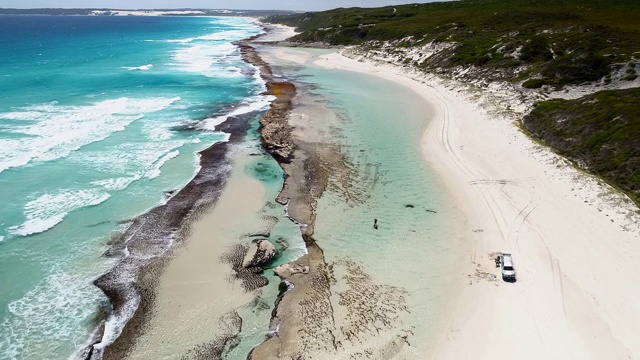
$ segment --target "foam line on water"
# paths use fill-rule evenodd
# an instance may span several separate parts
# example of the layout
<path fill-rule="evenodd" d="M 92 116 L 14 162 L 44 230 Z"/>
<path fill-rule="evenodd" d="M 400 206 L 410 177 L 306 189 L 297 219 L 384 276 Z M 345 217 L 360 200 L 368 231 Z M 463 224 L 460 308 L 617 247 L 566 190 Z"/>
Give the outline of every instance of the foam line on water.
<path fill-rule="evenodd" d="M 123 69 L 131 71 L 137 70 L 142 71 L 146 71 L 150 70 L 153 66 L 153 64 L 148 64 L 144 65 L 135 67 L 120 67 Z"/>
<path fill-rule="evenodd" d="M 12 112 L 0 113 L 0 119 L 13 122 L 10 132 L 16 136 L 0 138 L 0 148 L 5 149 L 0 155 L 0 172 L 13 167 L 17 167 L 26 165 L 33 161 L 48 161 L 68 156 L 72 152 L 88 144 L 105 139 L 115 132 L 124 130 L 128 125 L 150 113 L 156 112 L 164 109 L 179 101 L 181 97 L 167 98 L 132 99 L 124 97 L 119 99 L 106 100 L 89 104 L 85 106 L 68 106 L 60 105 L 56 102 L 25 107 Z"/>
<path fill-rule="evenodd" d="M 4 359 L 33 359 L 40 358 L 47 353 L 51 346 L 58 342 L 67 342 L 83 336 L 85 330 L 76 325 L 92 317 L 95 311 L 95 304 L 100 302 L 104 297 L 97 288 L 93 287 L 84 274 L 72 274 L 67 272 L 55 271 L 18 299 L 9 303 L 7 307 L 8 313 L 0 323 L 0 353 Z"/>
<path fill-rule="evenodd" d="M 136 174 L 136 175 L 130 177 L 108 178 L 110 179 L 99 180 L 91 182 L 92 185 L 100 186 L 104 188 L 109 191 L 120 191 L 126 189 L 129 185 L 135 181 L 140 179 L 142 177 Z"/>
<path fill-rule="evenodd" d="M 161 172 L 161 167 L 167 162 L 172 159 L 176 157 L 180 154 L 180 150 L 176 150 L 166 154 L 157 161 L 152 169 L 148 171 L 145 175 L 145 177 L 152 179 L 157 177 L 160 176 Z"/>
<path fill-rule="evenodd" d="M 113 343 L 115 340 L 121 333 L 127 322 L 132 318 L 140 303 L 141 298 L 137 291 L 135 291 L 133 280 L 128 287 L 131 290 L 122 294 L 125 296 L 124 303 L 126 304 L 118 314 L 114 313 L 109 316 L 105 322 L 104 334 L 100 343 L 94 345 L 94 349 L 100 352 L 107 346 Z"/>
<path fill-rule="evenodd" d="M 236 46 L 228 42 L 217 44 L 199 43 L 185 48 L 174 50 L 173 55 L 173 59 L 176 70 L 201 74 L 210 77 L 238 77 L 242 75 L 230 70 L 223 66 L 225 62 L 234 62 L 229 57 L 238 51 Z M 239 58 L 234 60 L 239 62 Z"/>
<path fill-rule="evenodd" d="M 8 229 L 10 233 L 20 236 L 27 236 L 43 232 L 49 230 L 59 223 L 72 211 L 84 207 L 97 205 L 107 200 L 111 196 L 107 193 L 96 189 L 79 190 L 79 191 L 66 189 L 53 193 L 46 193 L 41 195 L 35 199 L 28 202 L 24 207 L 24 214 L 26 221 L 19 225 L 13 226 Z"/>
<path fill-rule="evenodd" d="M 205 119 L 200 123 L 198 127 L 203 130 L 215 131 L 216 126 L 220 125 L 231 117 L 242 115 L 256 111 L 260 111 L 265 109 L 269 106 L 271 101 L 276 98 L 273 96 L 258 96 L 251 99 L 249 102 L 242 104 L 235 109 L 223 115 L 218 116 Z"/>
<path fill-rule="evenodd" d="M 230 30 L 209 34 L 196 37 L 192 37 L 180 39 L 174 39 L 162 40 L 162 42 L 171 43 L 186 44 L 198 41 L 229 41 L 240 40 L 248 37 L 252 35 L 251 29 L 241 29 L 239 30 Z M 147 40 L 150 41 L 156 41 L 154 40 Z"/>
<path fill-rule="evenodd" d="M 251 22 L 247 22 L 247 19 L 234 20 L 222 19 L 216 19 L 215 24 L 231 27 L 231 29 L 195 37 L 180 39 L 163 40 L 167 42 L 177 43 L 185 47 L 174 50 L 173 55 L 173 60 L 177 69 L 184 71 L 197 73 L 212 77 L 239 77 L 243 76 L 239 68 L 233 65 L 234 62 L 241 62 L 238 53 L 238 47 L 233 42 L 250 37 L 259 33 L 261 30 L 256 23 Z M 232 66 L 223 66 L 227 64 Z"/>

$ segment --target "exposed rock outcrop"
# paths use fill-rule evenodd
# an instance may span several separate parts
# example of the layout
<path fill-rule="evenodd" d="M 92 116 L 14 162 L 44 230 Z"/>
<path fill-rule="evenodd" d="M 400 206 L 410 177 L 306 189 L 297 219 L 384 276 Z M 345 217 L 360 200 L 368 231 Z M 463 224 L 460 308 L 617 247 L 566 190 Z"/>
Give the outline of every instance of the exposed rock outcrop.
<path fill-rule="evenodd" d="M 289 263 L 281 265 L 275 268 L 274 269 L 274 273 L 283 279 L 287 279 L 291 276 L 295 274 L 309 274 L 309 266 L 297 263 L 298 262 L 292 262 L 294 263 Z"/>
<path fill-rule="evenodd" d="M 274 95 L 275 99 L 271 102 L 270 109 L 264 114 L 260 120 L 261 126 L 260 132 L 263 139 L 263 147 L 271 154 L 281 163 L 290 163 L 295 147 L 295 145 L 291 138 L 292 127 L 289 125 L 288 116 L 292 107 L 291 99 L 296 95 L 296 86 L 289 82 L 274 80 L 271 67 L 259 56 L 254 48 L 245 42 L 238 42 L 237 44 L 240 48 L 243 60 L 259 68 L 261 76 L 266 84 L 267 90 L 265 94 L 270 95 Z M 249 41 L 253 39 L 246 39 Z"/>
<path fill-rule="evenodd" d="M 248 268 L 262 265 L 274 259 L 278 254 L 276 248 L 268 240 L 264 239 L 257 239 L 259 240 L 254 240 L 252 244 L 249 248 L 243 260 L 242 265 L 243 268 Z"/>
<path fill-rule="evenodd" d="M 234 272 L 233 275 L 234 278 L 240 280 L 245 291 L 250 292 L 267 285 L 269 282 L 267 278 L 261 275 L 264 271 L 262 267 L 258 266 L 244 267 L 243 264 L 246 257 L 249 252 L 249 246 L 244 244 L 237 244 L 229 249 L 227 253 L 222 256 L 222 260 L 230 265 Z"/>

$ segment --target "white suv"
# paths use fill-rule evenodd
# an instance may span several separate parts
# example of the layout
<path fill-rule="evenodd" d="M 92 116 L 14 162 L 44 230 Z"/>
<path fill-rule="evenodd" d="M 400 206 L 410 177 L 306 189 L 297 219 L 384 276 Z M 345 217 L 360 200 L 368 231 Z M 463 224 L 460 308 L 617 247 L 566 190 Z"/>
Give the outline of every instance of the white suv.
<path fill-rule="evenodd" d="M 502 257 L 502 276 L 503 280 L 515 281 L 516 280 L 516 276 L 515 271 L 513 265 L 511 254 L 503 254 Z"/>

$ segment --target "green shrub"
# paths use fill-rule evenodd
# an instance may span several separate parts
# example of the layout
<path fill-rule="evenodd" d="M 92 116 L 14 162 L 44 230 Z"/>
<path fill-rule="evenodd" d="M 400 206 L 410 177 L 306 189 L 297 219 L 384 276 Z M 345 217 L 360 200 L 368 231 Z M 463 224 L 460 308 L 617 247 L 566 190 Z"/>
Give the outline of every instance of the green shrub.
<path fill-rule="evenodd" d="M 576 55 L 572 54 L 558 57 L 547 64 L 542 72 L 543 76 L 550 79 L 554 79 L 554 84 L 559 85 L 584 83 L 585 82 L 596 81 L 609 74 L 609 70 L 610 60 L 597 54 L 590 53 L 588 54 L 580 54 Z"/>
<path fill-rule="evenodd" d="M 548 37 L 540 35 L 535 36 L 522 47 L 521 52 L 520 59 L 528 63 L 532 63 L 538 61 L 548 61 L 552 59 L 553 55 L 550 49 Z"/>
<path fill-rule="evenodd" d="M 556 99 L 537 103 L 531 113 L 523 118 L 523 124 L 533 135 L 573 161 L 583 164 L 588 171 L 601 177 L 611 184 L 627 192 L 632 199 L 640 205 L 640 108 L 637 103 L 640 96 L 640 88 L 602 91 L 572 100 Z"/>
<path fill-rule="evenodd" d="M 540 88 L 548 82 L 544 79 L 534 78 L 535 79 L 530 79 L 522 83 L 522 87 L 527 88 Z"/>

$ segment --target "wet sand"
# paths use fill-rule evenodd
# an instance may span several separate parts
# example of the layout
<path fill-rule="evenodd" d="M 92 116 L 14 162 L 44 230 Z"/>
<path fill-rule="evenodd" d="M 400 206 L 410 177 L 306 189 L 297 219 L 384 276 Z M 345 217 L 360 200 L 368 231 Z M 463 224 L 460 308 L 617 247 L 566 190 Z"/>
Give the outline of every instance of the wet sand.
<path fill-rule="evenodd" d="M 246 117 L 238 117 L 221 125 L 219 130 L 230 133 L 229 142 L 218 143 L 201 152 L 200 170 L 194 179 L 162 205 L 134 219 L 125 232 L 115 237 L 106 256 L 124 257 L 113 269 L 94 282 L 109 297 L 111 308 L 109 316 L 103 321 L 104 332 L 95 343 L 80 353 L 79 357 L 92 359 L 107 358 L 123 359 L 129 351 L 137 338 L 144 330 L 155 301 L 155 290 L 159 277 L 167 263 L 175 242 L 184 236 L 183 232 L 196 217 L 215 203 L 226 181 L 230 167 L 229 148 L 243 139 L 249 127 L 250 114 Z"/>
<path fill-rule="evenodd" d="M 256 150 L 248 148 L 236 148 L 234 152 L 234 167 L 221 195 L 213 209 L 203 214 L 192 224 L 184 245 L 176 250 L 158 280 L 152 316 L 147 325 L 148 330 L 139 337 L 127 358 L 140 359 L 174 358 L 179 354 L 191 359 L 202 358 L 217 358 L 231 340 L 239 334 L 241 327 L 228 319 L 240 318 L 237 309 L 249 304 L 259 295 L 259 291 L 246 291 L 241 280 L 235 279 L 235 271 L 224 259 L 224 254 L 232 254 L 238 250 L 235 245 L 250 240 L 244 235 L 269 232 L 269 225 L 261 216 L 261 209 L 264 205 L 265 190 L 259 181 L 246 176 L 245 167 L 251 159 L 249 153 Z"/>

